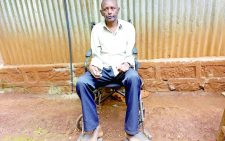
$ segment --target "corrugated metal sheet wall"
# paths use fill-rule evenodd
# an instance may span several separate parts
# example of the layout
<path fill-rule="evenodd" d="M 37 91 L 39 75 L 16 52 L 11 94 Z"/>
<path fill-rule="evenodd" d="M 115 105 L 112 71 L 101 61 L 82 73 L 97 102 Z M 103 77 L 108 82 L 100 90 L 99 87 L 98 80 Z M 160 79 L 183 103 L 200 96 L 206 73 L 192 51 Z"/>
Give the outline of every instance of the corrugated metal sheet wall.
<path fill-rule="evenodd" d="M 119 17 L 125 20 L 131 19 L 136 29 L 137 38 L 136 43 L 139 53 L 139 59 L 166 58 L 191 57 L 214 56 L 225 56 L 225 0 L 118 0 L 121 9 Z M 63 0 L 0 0 L 0 52 L 4 64 L 37 64 L 60 63 L 69 63 L 69 58 L 68 39 L 67 34 L 66 21 Z M 98 22 L 102 20 L 99 12 L 101 0 L 67 0 L 68 6 L 70 29 L 72 38 L 73 58 L 73 62 L 83 62 L 85 52 L 90 45 L 90 26 L 91 22 Z"/>

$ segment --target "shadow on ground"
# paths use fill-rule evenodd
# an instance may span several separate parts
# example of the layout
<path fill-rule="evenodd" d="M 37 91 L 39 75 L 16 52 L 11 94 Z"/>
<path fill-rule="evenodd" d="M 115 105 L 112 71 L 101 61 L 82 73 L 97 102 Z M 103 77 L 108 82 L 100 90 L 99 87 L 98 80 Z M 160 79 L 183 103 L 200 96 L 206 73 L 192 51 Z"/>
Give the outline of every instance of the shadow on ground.
<path fill-rule="evenodd" d="M 48 95 L 18 94 L 0 94 L 0 140 L 3 141 L 76 141 L 76 139 L 80 133 L 76 128 L 76 119 L 81 112 L 80 102 L 75 95 Z M 206 93 L 201 91 L 199 92 L 163 92 L 153 93 L 143 99 L 146 111 L 145 128 L 150 131 L 153 137 L 153 141 L 214 141 L 218 130 L 222 114 L 225 107 L 225 97 L 217 93 Z M 104 131 L 104 141 L 122 141 L 124 138 L 123 124 L 124 126 L 124 115 L 126 107 L 124 103 L 110 98 L 103 103 L 99 109 L 100 116 L 100 121 Z"/>

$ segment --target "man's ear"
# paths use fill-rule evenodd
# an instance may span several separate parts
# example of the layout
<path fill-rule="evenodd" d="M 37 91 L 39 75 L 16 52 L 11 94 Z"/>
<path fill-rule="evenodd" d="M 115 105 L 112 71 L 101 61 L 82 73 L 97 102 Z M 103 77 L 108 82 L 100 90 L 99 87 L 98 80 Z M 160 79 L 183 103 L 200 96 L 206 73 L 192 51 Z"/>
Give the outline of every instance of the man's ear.
<path fill-rule="evenodd" d="M 104 11 L 100 10 L 101 15 L 104 16 L 103 13 L 103 12 Z"/>

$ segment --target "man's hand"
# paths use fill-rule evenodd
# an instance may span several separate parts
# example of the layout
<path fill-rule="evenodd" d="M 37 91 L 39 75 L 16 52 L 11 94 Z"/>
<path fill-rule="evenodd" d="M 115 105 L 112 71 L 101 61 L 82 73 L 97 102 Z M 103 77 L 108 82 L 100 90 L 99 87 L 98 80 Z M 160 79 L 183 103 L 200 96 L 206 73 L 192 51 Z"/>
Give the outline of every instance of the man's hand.
<path fill-rule="evenodd" d="M 96 78 L 100 78 L 101 76 L 101 72 L 99 68 L 90 64 L 89 66 L 89 70 L 92 75 Z"/>
<path fill-rule="evenodd" d="M 130 67 L 129 63 L 125 62 L 126 63 L 123 63 L 119 66 L 117 68 L 119 72 L 126 72 Z"/>

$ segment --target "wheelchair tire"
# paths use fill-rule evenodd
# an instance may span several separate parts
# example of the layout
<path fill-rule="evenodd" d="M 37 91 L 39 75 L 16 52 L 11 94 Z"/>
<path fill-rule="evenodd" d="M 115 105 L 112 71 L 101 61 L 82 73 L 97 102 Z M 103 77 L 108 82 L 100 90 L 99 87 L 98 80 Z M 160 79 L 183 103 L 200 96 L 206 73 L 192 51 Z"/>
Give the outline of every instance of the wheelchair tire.
<path fill-rule="evenodd" d="M 81 115 L 83 114 L 79 115 L 76 121 L 76 126 L 79 131 L 82 131 L 83 125 L 83 115 Z"/>

